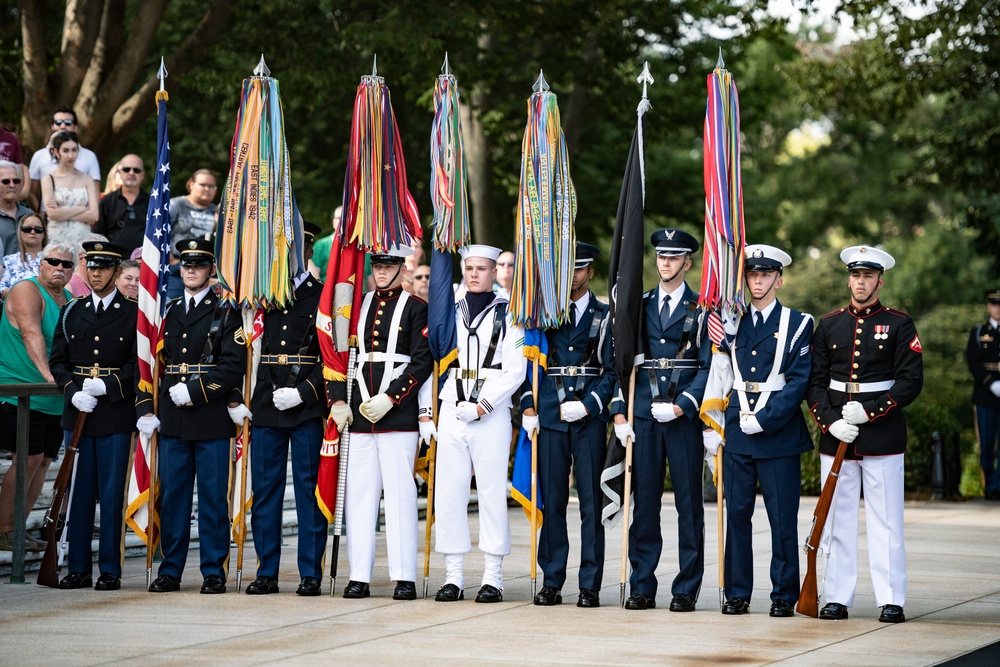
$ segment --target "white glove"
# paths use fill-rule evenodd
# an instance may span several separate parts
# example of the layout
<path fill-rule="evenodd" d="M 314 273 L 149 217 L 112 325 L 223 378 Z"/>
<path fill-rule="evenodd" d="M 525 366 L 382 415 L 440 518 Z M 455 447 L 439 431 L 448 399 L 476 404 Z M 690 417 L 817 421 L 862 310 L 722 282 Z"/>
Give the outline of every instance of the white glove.
<path fill-rule="evenodd" d="M 292 387 L 284 387 L 273 390 L 272 401 L 276 409 L 283 411 L 293 408 L 303 403 L 302 397 L 298 390 Z"/>
<path fill-rule="evenodd" d="M 1000 381 L 995 381 L 990 384 L 989 390 L 996 396 L 1000 398 Z"/>
<path fill-rule="evenodd" d="M 478 408 L 476 403 L 465 401 L 457 403 L 456 410 L 457 416 L 460 421 L 468 423 L 475 421 L 479 419 Z"/>
<path fill-rule="evenodd" d="M 714 457 L 720 445 L 723 445 L 723 439 L 714 429 L 702 430 L 703 441 L 703 445 L 710 458 Z"/>
<path fill-rule="evenodd" d="M 675 412 L 673 403 L 659 402 L 651 404 L 651 412 L 654 419 L 661 423 L 668 423 L 678 418 Z"/>
<path fill-rule="evenodd" d="M 91 413 L 94 409 L 97 403 L 97 398 L 83 391 L 80 391 L 73 395 L 71 399 L 71 403 L 78 411 L 86 413 Z"/>
<path fill-rule="evenodd" d="M 836 421 L 829 426 L 829 433 L 839 440 L 846 443 L 851 443 L 855 440 L 859 433 L 858 427 L 849 423 L 843 419 Z"/>
<path fill-rule="evenodd" d="M 844 420 L 850 424 L 862 424 L 868 422 L 869 419 L 861 403 L 857 401 L 850 401 L 843 406 L 842 411 L 842 416 Z"/>
<path fill-rule="evenodd" d="M 237 406 L 227 408 L 230 417 L 234 424 L 241 426 L 245 419 L 252 419 L 252 413 L 246 405 L 241 403 Z"/>
<path fill-rule="evenodd" d="M 740 427 L 743 433 L 747 435 L 754 435 L 763 432 L 763 429 L 760 425 L 758 420 L 755 415 L 743 415 L 740 419 Z"/>
<path fill-rule="evenodd" d="M 154 415 L 150 414 L 139 418 L 136 424 L 136 429 L 147 438 L 151 438 L 156 429 L 158 429 L 160 425 L 160 420 Z"/>
<path fill-rule="evenodd" d="M 329 419 L 333 421 L 336 425 L 338 432 L 343 432 L 345 427 L 353 422 L 353 414 L 349 405 L 345 404 L 339 405 L 331 405 L 329 412 Z"/>
<path fill-rule="evenodd" d="M 716 472 L 716 458 L 713 454 L 706 452 L 705 459 L 711 473 L 714 476 Z"/>
<path fill-rule="evenodd" d="M 562 421 L 567 422 L 575 422 L 583 419 L 588 416 L 588 412 L 582 401 L 569 401 L 560 405 L 560 416 Z"/>
<path fill-rule="evenodd" d="M 433 420 L 429 420 L 425 422 L 423 421 L 418 422 L 420 436 L 419 437 L 419 441 L 430 444 L 431 437 L 437 439 L 437 432 Z"/>
<path fill-rule="evenodd" d="M 370 422 L 375 423 L 379 421 L 394 405 L 388 395 L 384 394 L 378 394 L 365 401 L 360 405 L 360 411 Z"/>
<path fill-rule="evenodd" d="M 87 378 L 83 381 L 82 390 L 83 391 L 94 397 L 102 396 L 107 394 L 107 388 L 105 382 L 98 378 Z"/>
<path fill-rule="evenodd" d="M 631 438 L 635 442 L 635 433 L 631 425 L 627 421 L 621 424 L 615 423 L 614 426 L 614 431 L 620 442 L 624 445 L 627 439 Z"/>
<path fill-rule="evenodd" d="M 539 417 L 535 415 L 530 416 L 526 415 L 522 415 L 521 426 L 526 431 L 529 438 L 539 431 Z"/>
<path fill-rule="evenodd" d="M 168 391 L 170 397 L 174 404 L 179 407 L 192 404 L 189 390 L 185 384 L 180 383 L 170 387 Z"/>

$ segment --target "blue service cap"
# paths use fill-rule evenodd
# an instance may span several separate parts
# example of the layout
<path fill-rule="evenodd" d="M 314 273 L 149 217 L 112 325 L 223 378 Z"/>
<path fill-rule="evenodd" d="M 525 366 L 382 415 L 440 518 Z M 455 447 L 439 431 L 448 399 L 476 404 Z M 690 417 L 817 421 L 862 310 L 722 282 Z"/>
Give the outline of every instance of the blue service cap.
<path fill-rule="evenodd" d="M 657 255 L 664 256 L 677 256 L 685 254 L 692 254 L 698 251 L 700 245 L 694 236 L 682 230 L 673 228 L 665 228 L 654 231 L 650 238 L 650 242 L 656 251 Z"/>
<path fill-rule="evenodd" d="M 576 242 L 575 269 L 584 268 L 591 265 L 596 258 L 601 254 L 600 249 L 593 245 L 583 242 Z"/>

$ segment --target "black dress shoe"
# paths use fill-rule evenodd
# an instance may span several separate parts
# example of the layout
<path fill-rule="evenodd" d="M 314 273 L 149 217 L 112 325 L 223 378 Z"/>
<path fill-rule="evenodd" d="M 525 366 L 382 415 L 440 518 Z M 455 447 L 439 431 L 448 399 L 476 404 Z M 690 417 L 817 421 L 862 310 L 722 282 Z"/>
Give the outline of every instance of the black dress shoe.
<path fill-rule="evenodd" d="M 460 589 L 454 584 L 444 584 L 438 591 L 435 597 L 435 601 L 444 602 L 449 602 L 464 600 L 464 591 Z"/>
<path fill-rule="evenodd" d="M 415 583 L 408 581 L 398 581 L 393 594 L 393 600 L 415 600 L 417 596 L 416 591 Z"/>
<path fill-rule="evenodd" d="M 226 580 L 218 575 L 208 575 L 204 580 L 200 592 L 202 594 L 222 594 L 226 592 Z"/>
<path fill-rule="evenodd" d="M 254 581 L 247 586 L 245 593 L 249 595 L 263 595 L 280 593 L 277 579 L 263 576 L 258 576 Z"/>
<path fill-rule="evenodd" d="M 589 589 L 581 589 L 579 595 L 577 605 L 578 607 L 593 608 L 600 607 L 600 601 L 599 594 L 597 591 Z"/>
<path fill-rule="evenodd" d="M 475 599 L 475 602 L 480 603 L 494 603 L 501 602 L 503 598 L 501 589 L 488 584 L 484 584 L 479 591 Z"/>
<path fill-rule="evenodd" d="M 696 601 L 693 597 L 685 594 L 678 594 L 673 596 L 669 608 L 670 612 L 691 612 L 695 611 Z"/>
<path fill-rule="evenodd" d="M 631 595 L 626 602 L 624 608 L 627 610 L 643 610 L 655 608 L 655 598 L 639 593 Z"/>
<path fill-rule="evenodd" d="M 97 591 L 108 591 L 119 590 L 121 586 L 120 577 L 112 574 L 102 573 L 99 577 L 94 587 Z"/>
<path fill-rule="evenodd" d="M 824 620 L 843 620 L 848 619 L 848 608 L 844 605 L 837 603 L 828 603 L 819 611 L 819 619 Z"/>
<path fill-rule="evenodd" d="M 59 588 L 65 590 L 87 588 L 91 588 L 93 585 L 92 575 L 88 573 L 70 573 L 59 582 Z"/>
<path fill-rule="evenodd" d="M 794 609 L 792 603 L 780 599 L 773 602 L 770 609 L 769 616 L 774 617 L 790 617 L 794 616 Z"/>
<path fill-rule="evenodd" d="M 740 615 L 749 613 L 749 601 L 739 597 L 733 597 L 726 601 L 722 608 L 721 613 L 725 615 Z"/>
<path fill-rule="evenodd" d="M 536 594 L 533 601 L 534 605 L 543 606 L 550 606 L 562 604 L 562 598 L 560 590 L 549 586 L 543 586 L 541 590 Z"/>
<path fill-rule="evenodd" d="M 879 619 L 880 622 L 891 623 L 900 623 L 905 622 L 905 618 L 902 607 L 898 605 L 887 604 L 883 606 Z"/>
<path fill-rule="evenodd" d="M 149 592 L 155 593 L 172 592 L 177 592 L 180 588 L 180 580 L 170 575 L 159 575 L 152 583 L 149 588 Z"/>
<path fill-rule="evenodd" d="M 370 587 L 369 583 L 350 580 L 344 590 L 343 597 L 347 599 L 360 599 L 370 596 Z"/>
<path fill-rule="evenodd" d="M 303 577 L 295 593 L 300 596 L 319 596 L 321 593 L 321 584 L 320 579 L 313 577 Z"/>

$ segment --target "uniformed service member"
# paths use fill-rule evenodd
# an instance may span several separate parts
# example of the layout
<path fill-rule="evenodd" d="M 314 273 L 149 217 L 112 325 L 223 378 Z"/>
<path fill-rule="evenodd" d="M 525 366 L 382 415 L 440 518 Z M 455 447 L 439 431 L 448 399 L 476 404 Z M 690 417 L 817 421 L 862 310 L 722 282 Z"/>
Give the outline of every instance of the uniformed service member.
<path fill-rule="evenodd" d="M 735 334 L 726 336 L 720 347 L 733 361 L 734 383 L 725 416 L 725 446 L 723 450 L 723 476 L 728 524 L 725 543 L 725 601 L 721 613 L 733 616 L 749 612 L 753 589 L 753 517 L 759 483 L 771 531 L 771 617 L 792 617 L 799 592 L 799 583 L 797 518 L 801 484 L 801 454 L 812 449 L 812 442 L 801 408 L 811 372 L 810 346 L 813 332 L 813 317 L 783 306 L 775 297 L 782 284 L 783 269 L 791 263 L 791 256 L 777 248 L 760 244 L 745 247 L 745 283 L 751 301 L 747 312 L 738 322 Z M 717 446 L 719 435 L 710 429 L 705 436 Z"/>
<path fill-rule="evenodd" d="M 672 598 L 669 609 L 676 612 L 694 611 L 704 572 L 704 509 L 702 489 L 703 447 L 699 412 L 709 372 L 711 344 L 707 336 L 704 312 L 698 305 L 698 295 L 683 280 L 692 263 L 691 256 L 700 248 L 696 238 L 682 230 L 667 228 L 653 232 L 650 241 L 655 251 L 660 285 L 644 295 L 645 332 L 644 345 L 645 363 L 636 368 L 635 421 L 632 488 L 634 495 L 634 518 L 629 533 L 629 558 L 633 569 L 630 581 L 631 594 L 624 608 L 632 610 L 654 609 L 658 583 L 654 573 L 661 555 L 663 540 L 660 527 L 660 510 L 667 462 L 669 464 L 678 519 L 679 570 L 671 586 Z M 631 433 L 626 417 L 627 407 L 620 397 L 612 403 L 616 434 L 623 443 Z"/>
<path fill-rule="evenodd" d="M 600 254 L 598 247 L 578 241 L 571 293 L 570 321 L 548 332 L 548 369 L 540 385 L 538 410 L 534 407 L 530 377 L 523 386 L 521 397 L 522 425 L 528 433 L 538 429 L 538 475 L 544 494 L 543 521 L 538 546 L 538 563 L 544 574 L 543 586 L 534 599 L 535 605 L 548 606 L 561 603 L 569 552 L 567 521 L 571 463 L 575 476 L 581 515 L 581 558 L 577 607 L 598 607 L 604 563 L 605 536 L 601 521 L 602 495 L 600 484 L 606 449 L 610 402 L 615 386 L 613 358 L 609 326 L 609 306 L 599 301 L 589 289 L 589 282 L 594 274 L 593 262 Z"/>
<path fill-rule="evenodd" d="M 473 469 L 476 477 L 479 511 L 479 548 L 484 553 L 485 567 L 476 602 L 493 603 L 502 601 L 502 558 L 510 552 L 510 529 L 508 519 L 506 486 L 511 437 L 510 399 L 525 379 L 526 360 L 523 354 L 524 330 L 513 323 L 508 313 L 508 301 L 492 291 L 500 248 L 471 244 L 462 250 L 464 276 L 468 291 L 456 305 L 458 357 L 456 365 L 449 369 L 440 391 L 435 492 L 436 526 L 435 550 L 445 556 L 446 581 L 436 594 L 436 601 L 449 602 L 464 599 L 464 555 L 472 548 L 467 512 Z M 427 441 L 434 436 L 434 425 L 431 419 L 431 388 L 428 382 L 420 393 L 420 437 Z"/>
<path fill-rule="evenodd" d="M 353 421 L 347 470 L 345 503 L 350 579 L 344 591 L 344 597 L 354 599 L 368 597 L 373 572 L 380 497 L 385 494 L 385 527 L 390 579 L 396 581 L 393 600 L 415 600 L 416 594 L 417 526 L 417 492 L 413 474 L 418 434 L 418 392 L 430 375 L 433 364 L 427 340 L 427 303 L 402 289 L 406 257 L 413 254 L 411 246 L 395 246 L 387 251 L 371 254 L 371 267 L 376 289 L 365 294 L 359 314 L 357 366 L 351 399 L 350 414 Z M 347 395 L 346 382 L 332 382 L 329 396 L 335 405 L 334 416 L 340 421 Z"/>
<path fill-rule="evenodd" d="M 95 590 L 119 590 L 123 563 L 123 530 L 125 489 L 134 419 L 132 410 L 135 396 L 137 303 L 117 290 L 115 284 L 126 249 L 120 245 L 107 242 L 84 242 L 83 246 L 91 294 L 74 300 L 64 306 L 55 332 L 50 358 L 50 369 L 57 384 L 63 388 L 65 401 L 62 423 L 68 443 L 79 412 L 88 413 L 80 442 L 72 490 L 69 538 L 68 575 L 59 582 L 60 589 L 75 589 L 92 586 L 92 543 L 96 503 L 100 503 L 101 513 L 98 561 L 99 574 Z"/>
<path fill-rule="evenodd" d="M 245 346 L 240 313 L 222 305 L 210 284 L 215 271 L 212 241 L 186 238 L 176 245 L 185 294 L 169 303 L 164 319 L 164 374 L 160 382 L 159 419 L 152 413 L 152 396 L 142 393 L 137 401 L 138 429 L 148 434 L 159 427 L 158 463 L 161 494 L 161 542 L 163 559 L 149 592 L 171 592 L 179 590 L 189 547 L 193 486 L 197 476 L 199 505 L 198 520 L 203 594 L 225 593 L 230 549 L 230 520 L 228 502 L 228 486 L 232 437 L 250 412 L 242 402 L 241 386 L 245 369 Z"/>
<path fill-rule="evenodd" d="M 261 354 L 252 401 L 253 423 L 251 455 L 253 502 L 251 521 L 258 563 L 255 580 L 244 591 L 251 595 L 279 593 L 278 577 L 282 540 L 283 506 L 288 458 L 290 452 L 297 521 L 297 561 L 300 583 L 296 593 L 303 596 L 320 595 L 323 561 L 329 525 L 315 498 L 315 493 L 323 435 L 326 400 L 315 322 L 315 316 L 323 285 L 304 269 L 294 280 L 293 301 L 285 307 L 268 309 L 264 315 Z M 311 259 L 313 241 L 321 230 L 317 224 L 304 222 L 304 260 Z"/>
<path fill-rule="evenodd" d="M 971 331 L 967 347 L 966 360 L 974 379 L 972 401 L 975 413 L 984 494 L 987 499 L 1000 501 L 1000 468 L 997 464 L 997 438 L 1000 433 L 1000 290 L 991 290 L 986 293 L 988 320 Z"/>
<path fill-rule="evenodd" d="M 820 429 L 821 479 L 826 480 L 840 441 L 849 444 L 822 540 L 822 551 L 828 555 L 823 590 L 827 604 L 820 611 L 821 620 L 846 619 L 853 602 L 857 579 L 858 510 L 862 489 L 865 499 L 869 559 L 876 604 L 881 609 L 880 622 L 898 623 L 905 621 L 906 563 L 903 528 L 905 425 L 902 409 L 914 401 L 921 390 L 923 378 L 922 350 L 914 323 L 906 313 L 886 307 L 878 300 L 885 272 L 896 263 L 887 252 L 868 246 L 851 246 L 839 255 L 848 268 L 851 299 L 849 305 L 825 316 L 818 323 L 813 341 L 813 368 L 806 401 Z"/>

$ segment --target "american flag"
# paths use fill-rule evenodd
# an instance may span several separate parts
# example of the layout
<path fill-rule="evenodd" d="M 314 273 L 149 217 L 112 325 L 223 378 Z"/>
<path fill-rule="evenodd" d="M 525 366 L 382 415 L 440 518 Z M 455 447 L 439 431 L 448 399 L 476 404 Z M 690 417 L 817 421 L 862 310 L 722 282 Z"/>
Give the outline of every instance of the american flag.
<path fill-rule="evenodd" d="M 155 176 L 147 213 L 145 236 L 142 249 L 138 301 L 137 343 L 141 390 L 153 393 L 154 358 L 162 346 L 162 322 L 166 305 L 170 234 L 170 164 L 166 93 L 161 91 L 157 95 L 157 158 Z M 148 509 L 148 494 L 150 481 L 149 442 L 141 433 L 135 454 L 129 483 L 126 522 L 139 535 L 147 541 Z"/>

